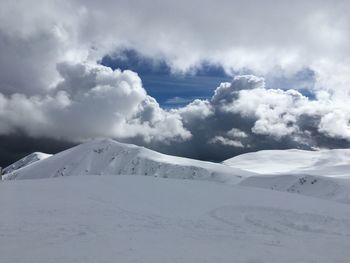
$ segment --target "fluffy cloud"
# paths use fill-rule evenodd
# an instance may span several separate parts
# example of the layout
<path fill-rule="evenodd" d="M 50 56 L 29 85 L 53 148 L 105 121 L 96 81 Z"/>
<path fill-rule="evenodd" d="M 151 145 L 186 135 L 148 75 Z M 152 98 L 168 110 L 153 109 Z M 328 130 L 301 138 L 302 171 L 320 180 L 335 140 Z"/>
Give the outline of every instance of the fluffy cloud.
<path fill-rule="evenodd" d="M 209 141 L 209 143 L 216 144 L 220 144 L 233 147 L 240 148 L 250 147 L 249 145 L 245 145 L 243 140 L 249 136 L 244 132 L 236 128 L 232 128 L 231 130 L 227 131 L 226 136 L 216 136 Z"/>
<path fill-rule="evenodd" d="M 346 1 L 336 2 L 328 0 L 292 1 L 225 1 L 214 2 L 209 0 L 171 1 L 114 1 L 108 0 L 98 1 L 66 0 L 59 1 L 49 0 L 28 1 L 24 0 L 15 1 L 2 0 L 0 11 L 0 92 L 8 95 L 17 92 L 29 95 L 43 94 L 49 89 L 54 87 L 59 76 L 55 68 L 57 63 L 64 61 L 82 62 L 99 60 L 105 55 L 124 47 L 133 48 L 148 56 L 165 59 L 174 71 L 186 71 L 197 67 L 200 61 L 207 61 L 224 66 L 227 72 L 249 70 L 260 75 L 267 75 L 272 77 L 276 74 L 289 76 L 294 73 L 306 68 L 315 73 L 316 89 L 324 96 L 337 93 L 339 98 L 349 90 L 350 37 L 348 33 L 350 22 L 349 16 L 350 4 Z M 193 15 L 193 8 L 198 11 Z"/>
<path fill-rule="evenodd" d="M 0 43 L 2 50 L 8 50 L 2 53 L 1 61 L 7 61 L 7 67 L 23 62 L 23 78 L 26 74 L 25 68 L 37 76 L 40 68 L 52 74 L 55 61 L 68 59 L 72 60 L 99 59 L 105 54 L 121 47 L 134 48 L 149 56 L 166 58 L 174 71 L 183 71 L 196 67 L 199 61 L 205 60 L 224 65 L 227 71 L 249 69 L 264 75 L 280 69 L 287 75 L 304 68 L 310 68 L 318 74 L 323 68 L 323 62 L 340 65 L 347 65 L 349 61 L 350 38 L 348 33 L 350 22 L 349 16 L 350 4 L 346 1 L 315 0 L 305 1 L 261 1 L 257 0 L 241 1 L 237 0 L 229 1 L 225 0 L 213 2 L 209 0 L 171 1 L 118 1 L 104 0 L 99 2 L 88 0 L 38 0 L 34 2 L 36 9 L 32 9 L 33 1 L 20 0 L 15 3 L 10 0 L 3 0 L 1 4 L 0 19 Z M 8 80 L 9 87 L 20 85 Z M 34 61 L 32 69 L 26 65 Z M 49 80 L 45 73 L 42 81 Z M 20 49 L 26 52 L 15 52 Z M 197 10 L 196 14 L 190 10 Z"/>
<path fill-rule="evenodd" d="M 185 107 L 175 110 L 182 118 L 185 126 L 193 135 L 191 146 L 203 152 L 211 152 L 213 156 L 225 156 L 227 151 L 233 154 L 269 148 L 301 148 L 310 149 L 316 147 L 337 147 L 350 145 L 349 130 L 350 113 L 345 104 L 336 103 L 328 98 L 320 98 L 310 99 L 296 90 L 267 89 L 263 78 L 250 75 L 235 76 L 231 83 L 223 83 L 216 89 L 212 98 L 208 100 L 197 100 Z"/>
<path fill-rule="evenodd" d="M 244 146 L 241 141 L 229 139 L 222 136 L 216 136 L 210 140 L 209 143 L 218 143 L 224 145 L 232 146 L 235 147 L 239 147 L 243 148 Z"/>
<path fill-rule="evenodd" d="M 22 94 L 0 95 L 0 135 L 8 135 L 19 131 L 33 137 L 43 137 L 79 141 L 89 138 L 104 136 L 147 145 L 149 147 L 165 152 L 203 159 L 220 160 L 244 152 L 269 148 L 288 148 L 339 147 L 340 140 L 350 140 L 349 123 L 350 113 L 345 106 L 342 108 L 329 99 L 309 99 L 296 90 L 267 89 L 263 78 L 250 75 L 235 76 L 231 83 L 221 83 L 209 100 L 195 100 L 184 107 L 167 111 L 163 110 L 154 98 L 147 95 L 137 74 L 131 71 L 112 70 L 101 65 L 86 63 L 61 63 L 56 66 L 61 79 L 53 89 L 46 95 L 27 96 Z M 345 142 L 343 146 L 350 144 Z"/>
<path fill-rule="evenodd" d="M 295 125 L 298 116 L 300 107 L 307 103 L 308 99 L 297 91 L 293 90 L 289 90 L 287 91 L 261 88 L 255 88 L 257 89 L 243 90 L 239 93 L 237 100 L 230 105 L 226 105 L 226 110 L 238 113 L 242 116 L 256 119 L 255 123 L 252 129 L 253 133 L 276 136 L 278 138 L 283 136 L 290 135 L 297 132 L 299 128 Z"/>
<path fill-rule="evenodd" d="M 227 132 L 227 135 L 233 138 L 246 138 L 248 137 L 246 133 L 236 128 L 233 128 Z"/>
<path fill-rule="evenodd" d="M 335 138 L 339 138 L 344 139 L 350 141 L 350 112 L 345 109 L 336 109 L 334 110 L 329 112 L 322 116 L 320 121 L 319 128 L 320 131 L 328 136 Z"/>
<path fill-rule="evenodd" d="M 78 140 L 99 136 L 112 137 L 142 143 L 161 151 L 204 159 L 217 160 L 247 151 L 271 148 L 349 146 L 350 135 L 348 102 L 350 98 L 350 37 L 348 33 L 350 25 L 350 4 L 346 1 L 335 2 L 326 0 L 294 1 L 211 1 L 207 0 L 173 1 L 103 1 L 61 0 L 14 1 L 2 0 L 0 7 L 0 136 L 19 132 L 35 137 L 48 137 Z M 134 49 L 149 57 L 166 61 L 173 72 L 183 72 L 198 67 L 199 62 L 206 61 L 223 66 L 227 72 L 248 72 L 271 78 L 281 76 L 288 78 L 303 68 L 313 73 L 315 83 L 307 90 L 313 96 L 305 97 L 297 87 L 288 90 L 276 89 L 272 86 L 267 87 L 263 78 L 250 75 L 236 76 L 231 83 L 223 83 L 216 89 L 212 98 L 207 100 L 195 100 L 183 108 L 166 111 L 161 108 L 155 99 L 147 95 L 137 74 L 130 71 L 114 71 L 95 63 L 104 56 L 125 47 Z"/>
<path fill-rule="evenodd" d="M 197 99 L 195 100 L 184 107 L 178 109 L 172 110 L 172 112 L 177 113 L 181 116 L 184 122 L 189 124 L 194 121 L 197 120 L 202 120 L 214 114 L 213 109 L 209 102 L 210 101 Z"/>
<path fill-rule="evenodd" d="M 147 95 L 137 74 L 131 71 L 112 70 L 106 67 L 94 64 L 81 64 L 61 63 L 57 67 L 61 80 L 49 95 L 41 96 L 28 96 L 21 94 L 14 94 L 10 96 L 0 95 L 0 134 L 5 134 L 19 130 L 24 132 L 31 136 L 38 137 L 69 138 L 77 140 L 102 136 L 120 138 L 125 138 L 141 136 L 147 142 L 158 140 L 164 141 L 176 139 L 184 140 L 190 138 L 191 134 L 183 128 L 179 114 L 163 111 L 155 100 Z"/>

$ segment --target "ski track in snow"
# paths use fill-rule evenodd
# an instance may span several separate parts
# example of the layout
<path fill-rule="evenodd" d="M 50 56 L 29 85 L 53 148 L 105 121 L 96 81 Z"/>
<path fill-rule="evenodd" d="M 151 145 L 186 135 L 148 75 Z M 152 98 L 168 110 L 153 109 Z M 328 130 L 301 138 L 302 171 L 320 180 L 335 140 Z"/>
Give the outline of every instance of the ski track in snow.
<path fill-rule="evenodd" d="M 176 180 L 139 176 L 75 176 L 50 179 L 3 182 L 0 186 L 0 205 L 2 209 L 0 220 L 0 248 L 1 262 L 7 263 L 88 262 L 238 262 L 336 262 L 347 263 L 350 256 L 350 206 L 338 203 L 280 192 L 200 181 Z"/>

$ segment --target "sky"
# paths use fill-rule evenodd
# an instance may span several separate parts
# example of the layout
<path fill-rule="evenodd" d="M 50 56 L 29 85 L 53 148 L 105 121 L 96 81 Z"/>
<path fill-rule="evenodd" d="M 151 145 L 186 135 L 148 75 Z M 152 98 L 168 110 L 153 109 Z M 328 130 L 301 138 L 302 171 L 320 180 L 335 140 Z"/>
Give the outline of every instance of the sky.
<path fill-rule="evenodd" d="M 260 150 L 296 148 L 301 149 L 350 148 L 350 36 L 350 2 L 318 0 L 303 1 L 211 0 L 150 1 L 30 0 L 3 0 L 0 4 L 0 165 L 5 166 L 21 157 L 34 151 L 53 153 L 94 138 L 106 137 L 147 147 L 164 153 L 217 162 L 242 153 Z"/>
<path fill-rule="evenodd" d="M 144 87 L 149 95 L 155 98 L 160 105 L 164 108 L 169 108 L 169 109 L 186 105 L 195 99 L 206 99 L 210 97 L 219 83 L 232 80 L 232 76 L 226 73 L 223 67 L 219 64 L 210 64 L 210 62 L 203 62 L 199 64 L 200 68 L 191 71 L 174 73 L 165 59 L 149 57 L 141 54 L 136 50 L 132 49 L 123 49 L 116 52 L 105 56 L 98 62 L 102 65 L 109 67 L 113 69 L 130 70 L 137 72 L 142 81 Z"/>

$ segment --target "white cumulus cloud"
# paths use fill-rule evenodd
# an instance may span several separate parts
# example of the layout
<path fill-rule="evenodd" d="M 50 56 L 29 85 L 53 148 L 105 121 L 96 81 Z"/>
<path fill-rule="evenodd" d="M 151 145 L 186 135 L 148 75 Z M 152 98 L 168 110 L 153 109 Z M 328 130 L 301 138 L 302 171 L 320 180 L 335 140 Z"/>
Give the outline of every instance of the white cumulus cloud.
<path fill-rule="evenodd" d="M 184 140 L 190 138 L 191 134 L 183 127 L 180 115 L 176 113 L 164 111 L 154 99 L 147 95 L 137 74 L 131 71 L 110 70 L 110 68 L 94 64 L 81 64 L 63 63 L 58 65 L 58 70 L 62 78 L 50 95 L 27 96 L 22 94 L 15 94 L 8 96 L 0 95 L 0 133 L 4 134 L 18 130 L 23 131 L 32 136 L 44 136 L 58 138 L 73 138 L 77 140 L 101 136 L 120 138 L 126 138 L 140 136 L 146 141 L 158 140 L 165 141 L 175 139 Z"/>

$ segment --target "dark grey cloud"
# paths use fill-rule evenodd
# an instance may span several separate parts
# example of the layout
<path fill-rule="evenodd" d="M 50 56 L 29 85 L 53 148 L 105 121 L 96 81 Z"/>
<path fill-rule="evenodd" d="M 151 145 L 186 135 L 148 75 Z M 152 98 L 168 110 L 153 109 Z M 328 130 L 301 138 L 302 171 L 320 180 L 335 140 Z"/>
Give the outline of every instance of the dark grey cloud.
<path fill-rule="evenodd" d="M 9 34 L 9 32 L 4 32 L 4 30 L 0 29 L 0 91 L 4 94 L 9 95 L 17 92 L 28 95 L 38 94 L 42 94 L 48 91 L 51 83 L 54 79 L 56 75 L 55 68 L 50 65 L 52 62 L 54 65 L 59 54 L 59 46 L 60 44 L 54 34 L 49 32 L 38 32 L 27 37 Z"/>
<path fill-rule="evenodd" d="M 74 143 L 62 140 L 57 140 L 50 138 L 36 138 L 28 137 L 27 135 L 20 132 L 15 133 L 17 134 L 5 135 L 0 135 L 0 157 L 0 167 L 5 167 L 11 164 L 29 154 L 37 151 L 47 153 L 56 153 L 76 145 Z"/>

